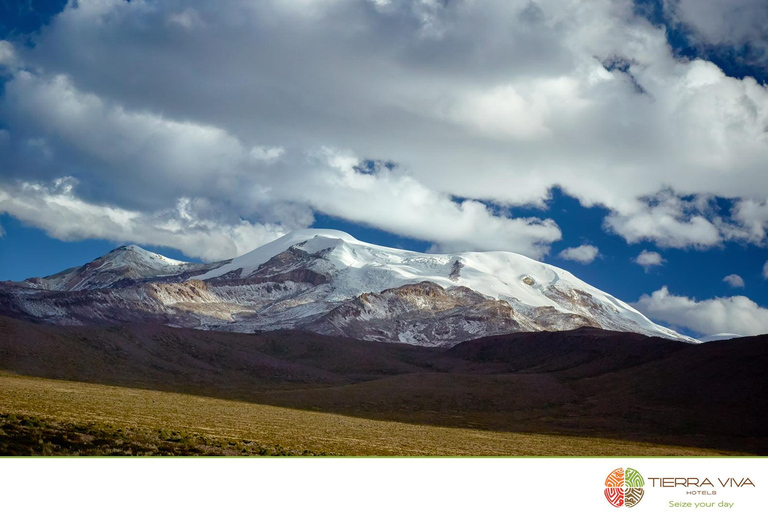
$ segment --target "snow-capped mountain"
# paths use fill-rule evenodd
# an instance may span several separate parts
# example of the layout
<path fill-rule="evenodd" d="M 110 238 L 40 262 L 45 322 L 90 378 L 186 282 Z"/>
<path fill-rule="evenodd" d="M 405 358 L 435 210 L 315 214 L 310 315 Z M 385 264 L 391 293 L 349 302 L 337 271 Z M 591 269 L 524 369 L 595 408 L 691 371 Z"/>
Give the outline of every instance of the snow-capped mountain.
<path fill-rule="evenodd" d="M 210 268 L 209 265 L 196 264 L 175 260 L 143 249 L 134 245 L 120 247 L 85 265 L 68 269 L 54 275 L 42 278 L 32 278 L 25 281 L 30 287 L 49 290 L 64 291 L 75 291 L 99 289 L 109 287 L 121 282 L 128 283 L 142 279 L 168 277 Z"/>
<path fill-rule="evenodd" d="M 625 303 L 585 283 L 562 269 L 509 252 L 469 252 L 454 254 L 426 254 L 367 244 L 337 230 L 299 230 L 232 260 L 206 265 L 178 262 L 133 246 L 120 248 L 84 266 L 49 277 L 4 285 L 0 291 L 0 307 L 10 313 L 62 324 L 113 323 L 131 321 L 157 321 L 172 325 L 243 332 L 280 329 L 300 329 L 372 340 L 442 346 L 488 335 L 522 331 L 561 330 L 590 326 L 690 341 L 694 341 L 656 324 Z"/>

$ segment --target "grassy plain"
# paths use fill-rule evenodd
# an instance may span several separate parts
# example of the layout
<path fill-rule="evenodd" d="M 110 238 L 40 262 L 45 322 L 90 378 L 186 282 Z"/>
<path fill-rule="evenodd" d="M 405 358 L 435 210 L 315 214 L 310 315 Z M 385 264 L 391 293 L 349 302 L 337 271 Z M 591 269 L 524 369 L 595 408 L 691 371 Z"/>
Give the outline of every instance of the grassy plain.
<path fill-rule="evenodd" d="M 6 455 L 38 454 L 131 455 L 327 455 L 438 456 L 617 456 L 724 455 L 723 451 L 603 439 L 452 428 L 374 420 L 174 393 L 0 374 L 0 453 Z"/>

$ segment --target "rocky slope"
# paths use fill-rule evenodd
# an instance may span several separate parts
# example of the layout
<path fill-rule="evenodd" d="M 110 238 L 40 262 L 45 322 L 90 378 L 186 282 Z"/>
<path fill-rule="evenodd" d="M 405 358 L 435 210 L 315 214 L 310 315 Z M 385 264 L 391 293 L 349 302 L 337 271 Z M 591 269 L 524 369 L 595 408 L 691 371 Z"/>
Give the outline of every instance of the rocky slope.
<path fill-rule="evenodd" d="M 585 326 L 693 341 L 654 323 L 625 303 L 585 283 L 564 270 L 509 252 L 426 254 L 383 247 L 361 242 L 342 232 L 327 230 L 300 230 L 232 260 L 205 265 L 175 261 L 133 246 L 122 247 L 86 265 L 48 277 L 0 285 L 0 313 L 59 325 L 113 324 L 142 321 L 202 329 L 244 332 L 283 329 L 298 329 L 361 339 L 443 347 L 487 335 L 526 331 L 561 331 Z"/>

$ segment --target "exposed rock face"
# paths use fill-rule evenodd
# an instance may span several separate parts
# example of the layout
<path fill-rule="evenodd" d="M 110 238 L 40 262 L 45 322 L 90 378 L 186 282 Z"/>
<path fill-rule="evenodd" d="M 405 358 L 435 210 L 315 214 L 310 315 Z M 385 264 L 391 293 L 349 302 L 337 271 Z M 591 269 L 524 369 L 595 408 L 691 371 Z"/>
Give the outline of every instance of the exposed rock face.
<path fill-rule="evenodd" d="M 460 259 L 456 259 L 456 260 L 453 265 L 451 272 L 449 276 L 452 281 L 458 281 L 459 278 L 461 274 L 461 270 L 464 266 Z"/>
<path fill-rule="evenodd" d="M 463 287 L 443 288 L 429 281 L 374 293 L 366 293 L 339 306 L 306 327 L 318 333 L 349 336 L 355 338 L 382 341 L 395 341 L 426 346 L 443 346 L 487 335 L 524 330 L 513 309 L 507 302 L 490 299 Z"/>
<path fill-rule="evenodd" d="M 0 314 L 65 325 L 149 322 L 202 329 L 244 332 L 283 329 L 301 329 L 362 339 L 432 346 L 446 346 L 488 335 L 523 331 L 566 330 L 587 326 L 684 339 L 673 331 L 656 325 L 626 304 L 558 269 L 511 253 L 463 253 L 459 255 L 430 255 L 385 248 L 359 242 L 343 233 L 309 230 L 292 234 L 234 260 L 205 265 L 174 261 L 135 247 L 120 248 L 84 266 L 49 277 L 0 284 Z"/>

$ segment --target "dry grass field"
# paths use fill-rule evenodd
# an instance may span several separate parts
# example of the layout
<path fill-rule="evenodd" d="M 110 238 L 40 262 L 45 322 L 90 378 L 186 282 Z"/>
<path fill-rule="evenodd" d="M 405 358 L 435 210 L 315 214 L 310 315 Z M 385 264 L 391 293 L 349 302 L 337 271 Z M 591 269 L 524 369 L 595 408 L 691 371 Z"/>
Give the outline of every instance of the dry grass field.
<path fill-rule="evenodd" d="M 0 374 L 0 448 L 6 445 L 6 454 L 117 454 L 284 455 L 433 456 L 602 456 L 724 455 L 722 451 L 589 438 L 487 431 L 419 425 L 365 419 L 182 394 Z"/>

